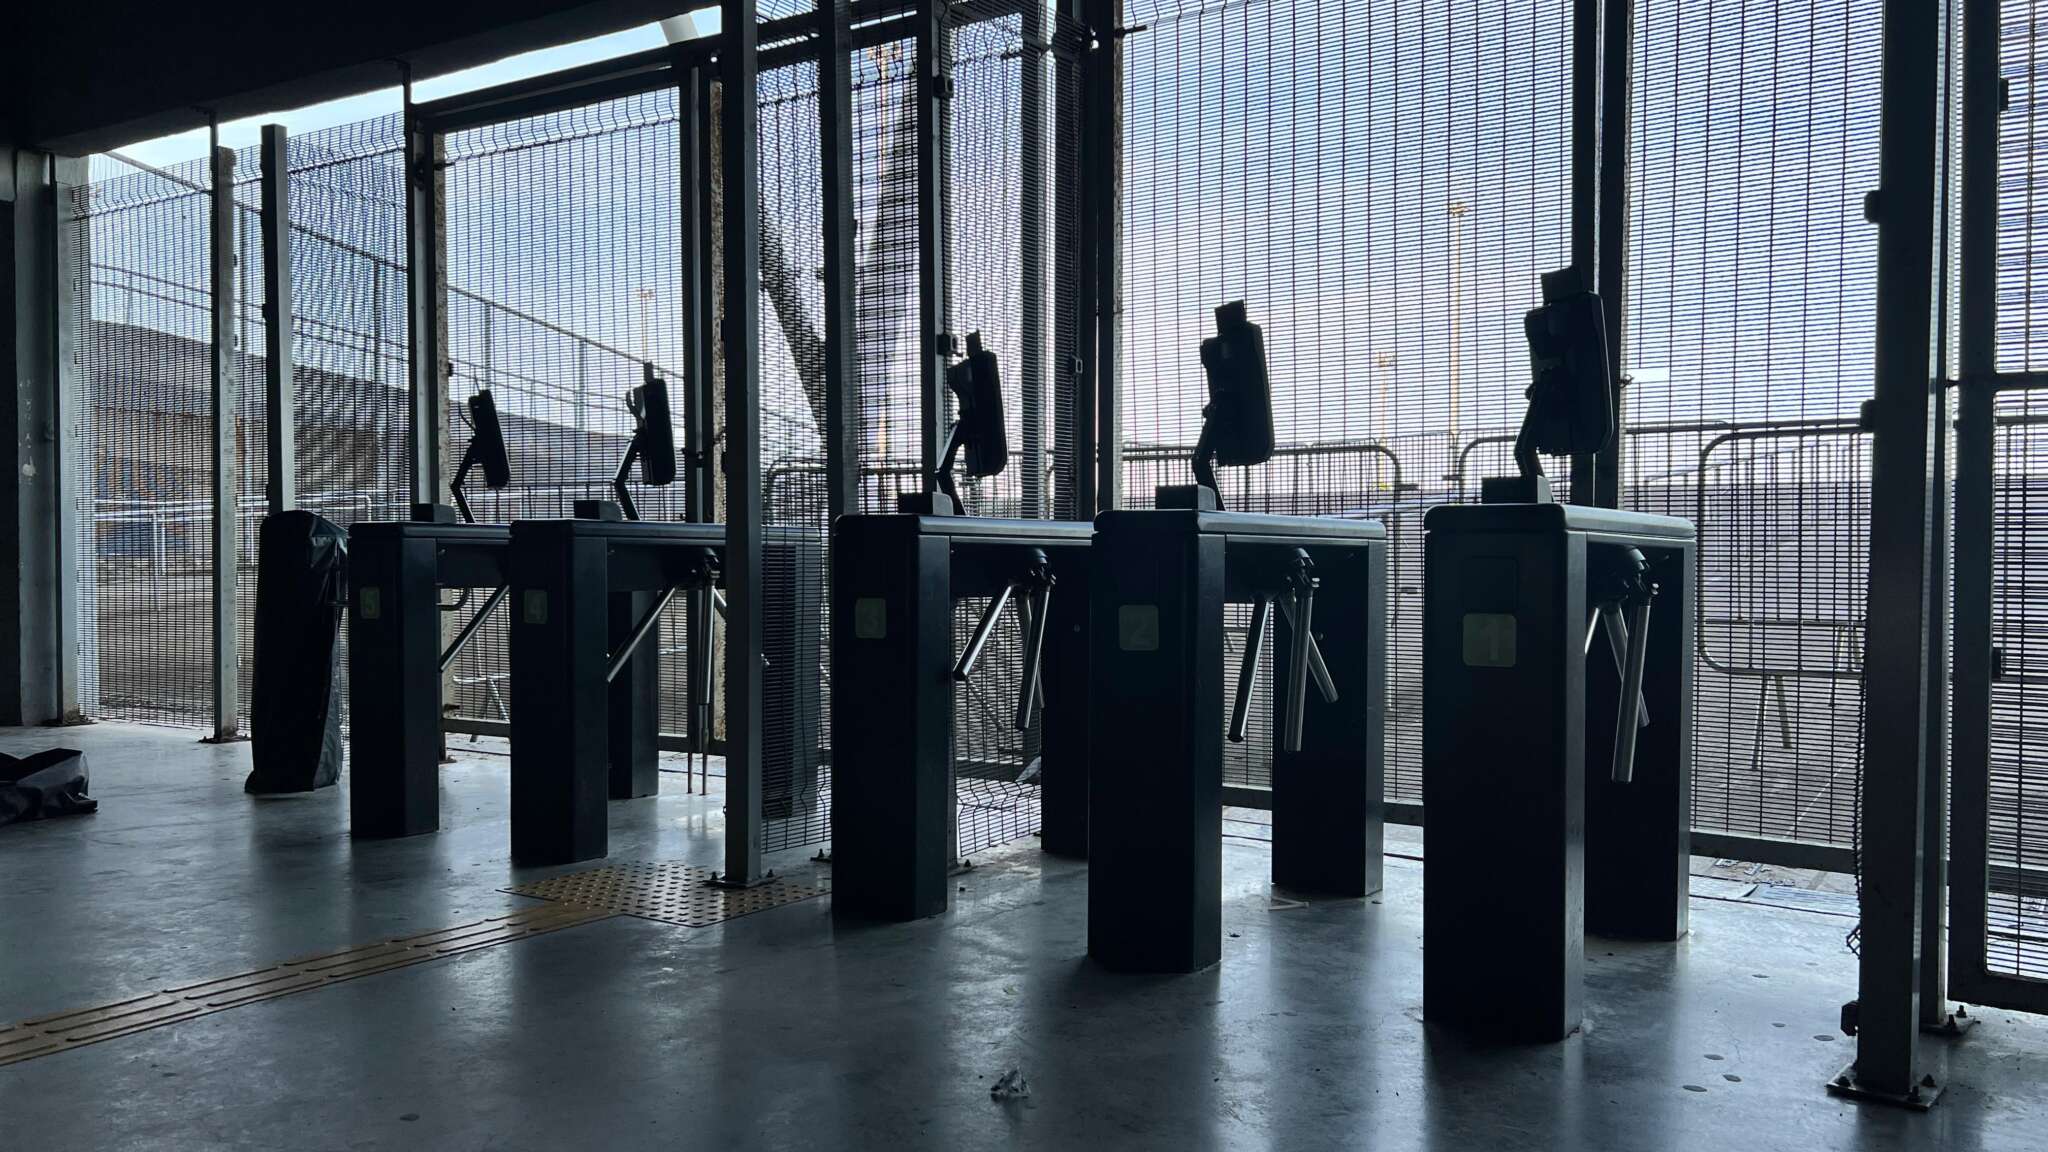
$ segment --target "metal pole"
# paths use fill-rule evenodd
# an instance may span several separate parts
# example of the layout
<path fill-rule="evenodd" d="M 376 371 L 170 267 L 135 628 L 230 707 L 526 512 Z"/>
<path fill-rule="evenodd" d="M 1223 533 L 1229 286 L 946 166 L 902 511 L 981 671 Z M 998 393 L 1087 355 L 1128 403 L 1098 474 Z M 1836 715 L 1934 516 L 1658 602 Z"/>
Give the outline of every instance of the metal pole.
<path fill-rule="evenodd" d="M 273 123 L 261 128 L 261 179 L 260 210 L 264 275 L 263 317 L 265 321 L 267 512 L 274 514 L 296 508 L 295 419 L 289 184 L 286 129 Z"/>
<path fill-rule="evenodd" d="M 441 139 L 417 114 L 407 83 L 405 132 L 407 240 L 407 283 L 410 353 L 410 417 L 409 442 L 412 455 L 412 499 L 418 503 L 439 503 L 442 484 L 442 455 L 447 363 L 444 269 L 444 213 Z"/>
<path fill-rule="evenodd" d="M 1955 460 L 1953 550 L 1951 799 L 1955 816 L 1951 845 L 1955 865 L 1950 874 L 1948 932 L 1959 951 L 1947 957 L 1949 970 L 1962 994 L 1983 977 L 1988 883 L 1988 825 L 1992 672 L 1995 394 L 1988 377 L 1996 369 L 1996 325 L 1999 119 L 2002 107 L 1998 35 L 2002 23 L 2001 0 L 1964 0 L 1962 154 L 1957 375 L 1961 378 L 1953 455 Z M 1928 1021 L 1928 1005 L 1922 1004 L 1921 1020 Z"/>
<path fill-rule="evenodd" d="M 1118 347 L 1122 84 L 1121 0 L 1083 0 L 1085 17 L 1095 42 L 1084 65 L 1082 174 L 1083 342 L 1083 400 L 1092 407 L 1079 415 L 1080 424 L 1093 430 L 1084 443 L 1094 467 L 1088 493 L 1092 500 L 1084 516 L 1121 504 L 1121 439 L 1118 397 Z"/>
<path fill-rule="evenodd" d="M 1023 0 L 1020 108 L 1020 271 L 1020 398 L 1022 470 L 1020 475 L 1022 516 L 1045 516 L 1044 475 L 1044 439 L 1046 424 L 1045 293 L 1047 194 L 1045 175 L 1046 70 L 1048 59 L 1045 0 Z"/>
<path fill-rule="evenodd" d="M 1601 0 L 1601 29 L 1600 118 L 1596 232 L 1597 290 L 1601 294 L 1613 381 L 1615 405 L 1620 427 L 1610 448 L 1595 455 L 1592 465 L 1593 491 L 1588 503 L 1611 508 L 1621 507 L 1622 452 L 1626 437 L 1626 396 L 1622 381 L 1626 352 L 1630 118 L 1632 102 L 1633 0 Z"/>
<path fill-rule="evenodd" d="M 714 254 L 717 238 L 713 230 L 711 98 L 713 76 L 709 67 L 692 67 L 683 83 L 681 123 L 683 155 L 681 159 L 685 214 L 683 268 L 685 387 L 684 408 L 686 462 L 685 483 L 686 520 L 709 523 L 715 520 L 715 474 L 712 451 L 715 404 L 713 343 L 718 332 Z"/>
<path fill-rule="evenodd" d="M 828 519 L 859 510 L 859 475 L 860 427 L 859 380 L 854 343 L 856 329 L 852 127 L 851 0 L 819 0 L 817 7 L 819 57 L 818 76 L 821 157 L 825 379 L 827 427 L 823 431 L 826 465 Z"/>
<path fill-rule="evenodd" d="M 53 211 L 56 251 L 54 317 L 56 442 L 58 489 L 55 530 L 57 610 L 57 719 L 64 724 L 83 721 L 87 702 L 97 697 L 84 682 L 83 645 L 95 643 L 91 625 L 81 618 L 85 605 L 77 587 L 82 553 L 89 555 L 93 546 L 81 537 L 81 506 L 91 507 L 94 461 L 85 450 L 84 431 L 89 385 L 78 348 L 84 325 L 91 320 L 89 230 L 75 200 L 90 183 L 86 158 L 53 158 Z"/>
<path fill-rule="evenodd" d="M 1054 219 L 1055 268 L 1065 270 L 1053 282 L 1054 412 L 1054 443 L 1066 447 L 1064 466 L 1056 473 L 1052 507 L 1056 517 L 1085 519 L 1093 516 L 1092 403 L 1084 400 L 1083 342 L 1089 327 L 1081 321 L 1086 275 L 1082 238 L 1084 230 L 1078 159 L 1082 151 L 1084 91 L 1083 68 L 1076 59 L 1054 54 L 1056 84 L 1054 137 L 1058 151 L 1052 172 Z M 1059 0 L 1062 13 L 1074 18 L 1068 7 L 1076 0 Z"/>
<path fill-rule="evenodd" d="M 919 453 L 921 476 L 933 476 L 942 457 L 945 409 L 944 378 L 951 350 L 951 336 L 946 330 L 943 123 L 952 82 L 945 61 L 944 0 L 919 0 L 915 21 L 916 69 L 917 222 L 919 241 L 920 436 Z"/>
<path fill-rule="evenodd" d="M 761 881 L 762 714 L 762 556 L 759 361 L 759 211 L 757 113 L 758 26 L 756 0 L 722 0 L 721 94 L 721 144 L 723 203 L 726 514 L 726 868 L 720 879 L 726 885 L 750 885 Z"/>
<path fill-rule="evenodd" d="M 1571 210 L 1571 264 L 1585 287 L 1596 287 L 1599 269 L 1600 141 L 1601 0 L 1574 0 L 1572 25 Z M 1596 486 L 1593 454 L 1578 454 L 1569 458 L 1569 499 L 1576 504 L 1595 504 Z"/>
<path fill-rule="evenodd" d="M 238 679 L 236 469 L 236 296 L 234 151 L 219 145 L 216 126 L 211 157 L 209 255 L 211 298 L 212 384 L 211 443 L 213 578 L 212 596 L 213 628 L 212 696 L 214 704 L 214 741 L 232 741 L 238 736 Z"/>
<path fill-rule="evenodd" d="M 1866 209 L 1878 227 L 1875 393 L 1866 410 L 1873 437 L 1868 612 L 1885 626 L 1868 629 L 1865 665 L 1867 711 L 1862 820 L 1861 930 L 1856 1061 L 1831 1085 L 1840 1090 L 1903 1103 L 1925 1103 L 1937 1089 L 1922 1086 L 1917 1042 L 1928 709 L 1931 501 L 1936 488 L 1932 447 L 1938 386 L 1933 370 L 1935 215 L 1944 13 L 1924 0 L 1885 0 L 1880 188 Z"/>
<path fill-rule="evenodd" d="M 1919 943 L 1919 1022 L 1922 1030 L 1937 1031 L 1952 1025 L 1947 993 L 1949 696 L 1950 641 L 1948 592 L 1952 587 L 1950 521 L 1953 471 L 1950 394 L 1945 384 L 1937 384 L 1933 436 L 1933 479 L 1929 539 L 1932 588 L 1928 600 L 1929 669 L 1923 809 L 1922 930 Z M 1959 290 L 1950 256 L 1960 239 L 1950 227 L 1937 228 L 1934 371 L 1937 382 L 1952 379 L 1957 369 L 1949 354 L 1950 335 L 1959 320 L 1954 310 Z M 1963 140 L 1944 127 L 1940 136 L 1939 219 L 1953 221 L 1960 184 L 1958 171 Z M 1940 92 L 1942 124 L 1953 124 L 1963 94 L 1960 85 L 1944 81 Z M 1956 77 L 1960 37 L 1950 35 L 1943 40 L 1942 72 L 1948 77 Z"/>
<path fill-rule="evenodd" d="M 680 272 L 683 342 L 684 518 L 694 523 L 714 520 L 711 457 L 713 407 L 712 352 L 714 293 L 711 278 L 713 237 L 710 213 L 711 160 L 709 151 L 710 75 L 707 68 L 693 64 L 678 71 L 681 262 Z M 690 753 L 707 752 L 711 671 L 708 597 L 694 592 L 685 600 L 686 692 L 692 704 L 688 714 Z"/>

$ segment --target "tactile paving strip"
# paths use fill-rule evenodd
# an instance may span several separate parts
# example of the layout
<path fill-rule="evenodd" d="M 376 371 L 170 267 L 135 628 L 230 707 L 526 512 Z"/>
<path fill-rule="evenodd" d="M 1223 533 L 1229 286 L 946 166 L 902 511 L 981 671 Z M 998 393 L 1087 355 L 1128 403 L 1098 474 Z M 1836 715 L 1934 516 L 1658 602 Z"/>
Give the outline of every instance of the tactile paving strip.
<path fill-rule="evenodd" d="M 555 903 L 426 933 L 294 960 L 251 972 L 161 990 L 98 1007 L 46 1016 L 0 1027 L 0 1066 L 366 975 L 392 970 L 611 917 L 614 911 L 571 903 Z"/>
<path fill-rule="evenodd" d="M 690 927 L 707 927 L 748 914 L 816 897 L 826 892 L 824 888 L 777 877 L 750 888 L 734 889 L 711 886 L 715 875 L 710 869 L 670 862 L 630 862 L 568 873 L 504 890 L 511 893 L 576 904 L 595 909 Z"/>

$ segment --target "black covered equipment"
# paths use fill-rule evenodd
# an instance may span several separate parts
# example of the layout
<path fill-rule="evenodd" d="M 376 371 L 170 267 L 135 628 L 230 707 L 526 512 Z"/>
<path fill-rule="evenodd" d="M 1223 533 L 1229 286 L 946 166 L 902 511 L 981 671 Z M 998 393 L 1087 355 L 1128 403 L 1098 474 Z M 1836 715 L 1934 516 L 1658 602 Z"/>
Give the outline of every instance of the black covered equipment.
<path fill-rule="evenodd" d="M 1008 450 L 997 358 L 994 352 L 984 348 L 978 332 L 968 336 L 966 358 L 946 369 L 947 386 L 955 395 L 959 433 L 958 438 L 965 455 L 965 474 L 976 479 L 1000 474 L 1007 464 Z"/>
<path fill-rule="evenodd" d="M 484 388 L 467 401 L 474 434 L 467 452 L 484 471 L 486 486 L 492 489 L 502 489 L 510 483 L 510 468 L 506 445 L 492 393 Z"/>
<path fill-rule="evenodd" d="M 1523 435 L 1527 449 L 1548 455 L 1567 456 L 1597 453 L 1609 447 L 1616 433 L 1616 417 L 1602 300 L 1591 291 L 1571 291 L 1551 298 L 1525 315 L 1525 332 L 1530 350 L 1532 377 Z"/>
<path fill-rule="evenodd" d="M 643 384 L 627 392 L 627 406 L 635 421 L 642 480 L 652 486 L 666 486 L 676 480 L 677 468 L 667 384 L 648 364 L 645 368 Z"/>
<path fill-rule="evenodd" d="M 249 793 L 303 792 L 336 784 L 343 759 L 338 674 L 341 611 L 346 599 L 347 534 L 339 525 L 307 511 L 288 511 L 265 517 L 260 530 L 254 685 L 252 708 L 253 769 L 244 786 Z"/>
<path fill-rule="evenodd" d="M 88 795 L 89 776 L 86 756 L 81 750 L 58 747 L 22 757 L 0 754 L 0 827 L 15 822 L 95 812 L 98 803 Z"/>
<path fill-rule="evenodd" d="M 1215 310 L 1217 334 L 1204 340 L 1199 354 L 1207 376 L 1209 396 L 1204 429 L 1216 463 L 1227 466 L 1251 466 L 1266 462 L 1273 453 L 1275 441 L 1266 354 L 1261 328 L 1249 321 L 1244 301 L 1222 305 Z"/>

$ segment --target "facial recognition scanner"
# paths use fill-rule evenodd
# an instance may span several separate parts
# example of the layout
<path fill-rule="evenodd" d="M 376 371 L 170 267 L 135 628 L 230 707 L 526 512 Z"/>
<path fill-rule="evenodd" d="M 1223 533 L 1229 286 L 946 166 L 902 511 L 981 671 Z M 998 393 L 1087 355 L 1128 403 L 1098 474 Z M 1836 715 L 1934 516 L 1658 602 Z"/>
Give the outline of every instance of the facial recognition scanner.
<path fill-rule="evenodd" d="M 467 502 L 463 488 L 464 482 L 473 468 L 482 468 L 487 489 L 498 490 L 510 484 L 510 467 L 505 443 L 492 394 L 489 389 L 480 389 L 466 404 L 472 436 L 450 485 L 451 495 L 463 523 L 474 523 L 475 519 Z"/>
<path fill-rule="evenodd" d="M 668 486 L 677 478 L 677 463 L 666 380 L 657 375 L 652 364 L 644 364 L 642 384 L 627 391 L 626 406 L 634 421 L 634 432 L 611 482 L 618 506 L 626 520 L 639 520 L 639 513 L 628 484 L 634 464 L 639 463 L 642 482 L 651 486 Z"/>
<path fill-rule="evenodd" d="M 955 416 L 940 463 L 920 493 L 904 494 L 898 497 L 898 512 L 925 515 L 955 515 L 963 511 L 953 474 L 957 464 L 969 478 L 980 479 L 1000 474 L 1008 463 L 1008 447 L 997 356 L 983 346 L 979 331 L 968 335 L 964 360 L 949 366 L 945 374 L 946 386 L 955 398 Z"/>

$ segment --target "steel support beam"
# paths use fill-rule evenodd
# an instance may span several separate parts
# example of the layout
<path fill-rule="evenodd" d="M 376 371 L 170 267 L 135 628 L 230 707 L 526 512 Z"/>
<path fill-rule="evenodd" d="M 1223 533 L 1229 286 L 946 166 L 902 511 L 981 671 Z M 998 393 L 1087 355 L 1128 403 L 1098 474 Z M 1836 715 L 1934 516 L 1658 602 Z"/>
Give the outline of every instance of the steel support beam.
<path fill-rule="evenodd" d="M 821 176 L 823 195 L 822 226 L 826 427 L 823 431 L 826 466 L 828 522 L 842 514 L 860 511 L 859 483 L 860 417 L 859 378 L 855 353 L 855 236 L 852 129 L 851 0 L 819 0 L 817 5 L 818 75 Z"/>
<path fill-rule="evenodd" d="M 721 883 L 749 886 L 762 880 L 762 522 L 760 462 L 759 215 L 758 95 L 757 84 L 758 33 L 756 0 L 722 0 L 720 156 L 722 162 L 724 299 L 726 530 L 726 864 Z"/>
<path fill-rule="evenodd" d="M 209 278 L 211 313 L 211 421 L 210 458 L 212 529 L 212 634 L 214 646 L 211 673 L 214 742 L 238 738 L 238 683 L 237 558 L 238 394 L 236 374 L 236 208 L 234 187 L 235 151 L 218 145 L 216 131 L 210 166 Z"/>
<path fill-rule="evenodd" d="M 946 409 L 944 379 L 951 352 L 951 335 L 946 329 L 944 124 L 951 83 L 946 57 L 945 0 L 918 0 L 914 29 L 916 78 L 915 96 L 917 175 L 918 280 L 920 437 L 919 456 L 921 475 L 928 477 L 935 472 L 943 451 Z"/>
<path fill-rule="evenodd" d="M 1054 53 L 1055 98 L 1053 128 L 1057 160 L 1052 167 L 1054 268 L 1063 272 L 1052 283 L 1053 412 L 1053 442 L 1066 448 L 1063 466 L 1054 473 L 1053 516 L 1061 518 L 1092 517 L 1093 461 L 1087 446 L 1092 444 L 1093 408 L 1084 398 L 1082 342 L 1090 326 L 1082 322 L 1081 299 L 1086 270 L 1081 255 L 1082 209 L 1078 162 L 1083 121 L 1082 66 L 1070 56 Z M 1060 0 L 1062 13 L 1072 18 L 1071 0 Z"/>
<path fill-rule="evenodd" d="M 439 503 L 443 485 L 442 457 L 445 440 L 447 357 L 443 151 L 441 138 L 418 114 L 408 89 L 405 141 L 407 246 L 407 293 L 409 314 L 410 372 L 409 440 L 412 500 L 417 503 Z"/>
<path fill-rule="evenodd" d="M 1572 0 L 1572 90 L 1570 156 L 1570 264 L 1588 288 L 1598 288 L 1599 244 L 1601 105 L 1601 23 L 1604 0 Z M 1596 492 L 1594 455 L 1580 453 L 1569 458 L 1569 496 L 1572 503 L 1593 504 Z"/>
<path fill-rule="evenodd" d="M 1121 504 L 1121 435 L 1118 396 L 1118 319 L 1120 312 L 1120 176 L 1122 133 L 1122 0 L 1081 0 L 1081 17 L 1092 39 L 1081 69 L 1080 178 L 1080 251 L 1081 379 L 1077 394 L 1077 448 L 1083 472 L 1079 515 L 1086 517 Z"/>
<path fill-rule="evenodd" d="M 79 343 L 91 311 L 90 239 L 77 199 L 89 186 L 89 160 L 82 157 L 53 159 L 52 219 L 55 226 L 54 313 L 56 453 L 57 501 L 54 526 L 57 720 L 66 724 L 85 722 L 85 701 L 97 699 L 97 684 L 86 685 L 82 647 L 97 622 L 84 619 L 85 598 L 79 595 L 78 580 L 81 562 L 88 556 L 82 530 L 82 511 L 92 500 L 93 462 L 86 452 L 84 435 L 90 387 Z"/>
<path fill-rule="evenodd" d="M 1955 1027 L 1955 1016 L 1949 1003 L 1947 954 L 1949 838 L 1949 670 L 1952 658 L 1950 604 L 1952 584 L 1953 402 L 1949 387 L 1937 382 L 1933 424 L 1929 541 L 1931 586 L 1928 602 L 1928 707 L 1923 795 L 1923 860 L 1918 1012 L 1921 1030 L 1937 1032 Z M 1936 382 L 1952 380 L 1960 369 L 1950 353 L 1960 320 L 1957 310 L 1960 290 L 1954 258 L 1961 237 L 1947 224 L 1959 209 L 1962 138 L 1946 129 L 1940 131 L 1938 209 L 1935 297 L 1934 372 Z M 1964 93 L 1958 82 L 1960 37 L 1952 35 L 1943 39 L 1940 111 L 1943 125 L 1954 124 Z"/>
<path fill-rule="evenodd" d="M 1868 611 L 1886 626 L 1868 630 L 1865 664 L 1867 711 L 1862 817 L 1861 936 L 1856 1061 L 1829 1085 L 1832 1091 L 1923 1106 L 1939 1088 L 1923 1084 L 1918 1044 L 1929 689 L 1931 567 L 1938 381 L 1934 369 L 1936 209 L 1945 18 L 1941 7 L 1918 0 L 1885 0 L 1879 188 L 1866 207 L 1878 230 L 1875 393 L 1865 412 L 1872 434 L 1871 527 Z"/>
<path fill-rule="evenodd" d="M 1021 471 L 1019 479 L 1023 516 L 1036 517 L 1048 514 L 1044 488 L 1047 378 L 1046 349 L 1047 184 L 1046 179 L 1046 79 L 1049 60 L 1045 0 L 1025 0 L 1021 22 L 1020 147 L 1020 365 Z"/>
<path fill-rule="evenodd" d="M 0 147 L 0 353 L 10 377 L 6 403 L 0 406 L 0 443 L 4 443 L 7 507 L 0 523 L 0 651 L 0 724 L 38 724 L 60 718 L 62 706 L 58 682 L 63 659 L 62 529 L 58 523 L 63 501 L 60 365 L 60 235 L 67 229 L 54 166 L 62 163 L 46 153 Z"/>
<path fill-rule="evenodd" d="M 1613 395 L 1620 428 L 1611 447 L 1593 457 L 1591 475 L 1593 487 L 1589 503 L 1612 508 L 1621 507 L 1622 450 L 1626 442 L 1626 395 L 1622 381 L 1627 342 L 1627 293 L 1629 172 L 1634 0 L 1601 0 L 1597 211 L 1595 244 L 1596 290 L 1601 294 L 1613 381 Z"/>
<path fill-rule="evenodd" d="M 297 508 L 295 446 L 296 433 L 294 383 L 292 275 L 287 134 L 283 125 L 272 124 L 262 127 L 260 151 L 261 177 L 260 208 L 264 278 L 266 456 L 267 466 L 266 511 L 273 514 Z"/>
<path fill-rule="evenodd" d="M 718 242 L 712 190 L 716 159 L 713 147 L 714 67 L 708 64 L 692 68 L 687 74 L 680 93 L 682 208 L 685 223 L 682 260 L 684 351 L 685 519 L 697 522 L 715 522 L 717 502 L 712 423 L 716 413 L 714 344 L 719 335 L 715 252 Z"/>

